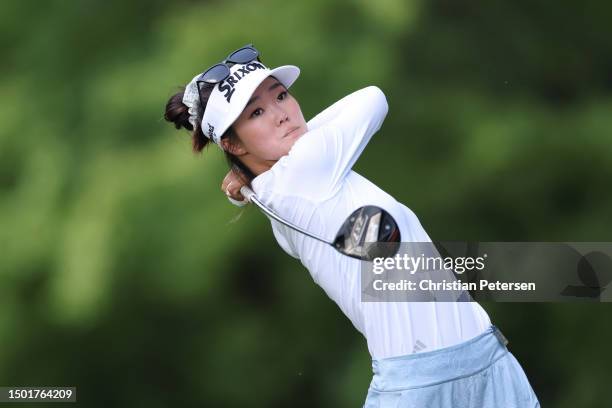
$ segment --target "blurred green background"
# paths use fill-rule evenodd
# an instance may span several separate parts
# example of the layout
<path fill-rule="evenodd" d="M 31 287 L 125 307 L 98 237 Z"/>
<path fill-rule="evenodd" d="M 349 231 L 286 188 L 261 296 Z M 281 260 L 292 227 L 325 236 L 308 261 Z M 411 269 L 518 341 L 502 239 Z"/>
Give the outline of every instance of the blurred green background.
<path fill-rule="evenodd" d="M 463 0 L 405 1 L 179 1 L 143 0 L 4 1 L 0 18 L 0 95 L 0 385 L 77 385 L 79 405 L 90 407 L 127 406 L 166 407 L 358 407 L 363 403 L 372 373 L 365 341 L 298 263 L 276 245 L 267 219 L 253 207 L 243 211 L 229 204 L 219 187 L 228 167 L 215 145 L 201 156 L 192 155 L 187 131 L 178 132 L 162 119 L 166 99 L 195 75 L 243 44 L 254 42 L 267 65 L 296 64 L 303 72 L 292 89 L 307 119 L 354 90 L 373 84 L 384 90 L 390 106 L 387 119 L 356 165 L 355 169 L 414 210 L 433 240 L 520 241 L 611 241 L 612 175 L 612 6 L 607 2 Z M 611 380 L 612 307 L 608 304 L 541 304 L 495 303 L 482 305 L 508 338 L 544 407 L 608 407 Z"/>

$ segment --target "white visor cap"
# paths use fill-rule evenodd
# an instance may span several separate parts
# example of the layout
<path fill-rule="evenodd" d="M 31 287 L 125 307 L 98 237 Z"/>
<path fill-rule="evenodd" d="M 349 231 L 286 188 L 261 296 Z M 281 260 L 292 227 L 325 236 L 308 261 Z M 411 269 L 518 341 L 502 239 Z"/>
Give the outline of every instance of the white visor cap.
<path fill-rule="evenodd" d="M 293 84 L 300 74 L 300 69 L 292 64 L 270 69 L 257 60 L 244 64 L 235 64 L 230 69 L 230 76 L 215 86 L 208 100 L 201 124 L 203 134 L 220 146 L 221 137 L 240 115 L 257 87 L 269 76 L 273 76 L 287 89 Z"/>

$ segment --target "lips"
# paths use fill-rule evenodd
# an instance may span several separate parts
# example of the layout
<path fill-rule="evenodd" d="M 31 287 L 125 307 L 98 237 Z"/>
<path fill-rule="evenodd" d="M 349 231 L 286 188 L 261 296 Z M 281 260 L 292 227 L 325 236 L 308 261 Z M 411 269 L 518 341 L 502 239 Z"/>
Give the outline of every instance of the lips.
<path fill-rule="evenodd" d="M 295 131 L 299 129 L 301 127 L 297 126 L 293 128 L 287 132 L 284 136 L 285 137 L 289 136 L 291 134 Z"/>

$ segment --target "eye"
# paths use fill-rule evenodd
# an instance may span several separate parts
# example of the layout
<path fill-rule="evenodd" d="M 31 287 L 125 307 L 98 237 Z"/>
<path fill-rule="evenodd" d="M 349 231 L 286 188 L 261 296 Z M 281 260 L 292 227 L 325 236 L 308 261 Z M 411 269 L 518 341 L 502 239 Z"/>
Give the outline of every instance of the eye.
<path fill-rule="evenodd" d="M 256 117 L 261 115 L 262 113 L 263 115 L 263 109 L 259 108 L 258 108 L 252 112 L 250 116 L 250 118 Z"/>
<path fill-rule="evenodd" d="M 277 100 L 282 100 L 286 99 L 287 95 L 288 95 L 287 91 L 282 91 L 278 96 Z"/>

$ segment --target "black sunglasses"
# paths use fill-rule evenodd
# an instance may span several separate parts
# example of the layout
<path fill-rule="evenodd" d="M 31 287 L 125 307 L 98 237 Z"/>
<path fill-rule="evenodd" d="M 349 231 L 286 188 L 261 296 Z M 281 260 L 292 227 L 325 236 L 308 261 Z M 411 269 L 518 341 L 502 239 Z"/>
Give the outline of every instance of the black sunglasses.
<path fill-rule="evenodd" d="M 257 59 L 259 62 L 259 51 L 250 44 L 236 50 L 229 54 L 229 56 L 220 63 L 214 65 L 202 73 L 196 82 L 200 94 L 200 84 L 214 85 L 223 81 L 231 75 L 230 67 L 235 64 L 245 64 Z M 203 104 L 200 96 L 201 107 L 205 105 Z"/>

